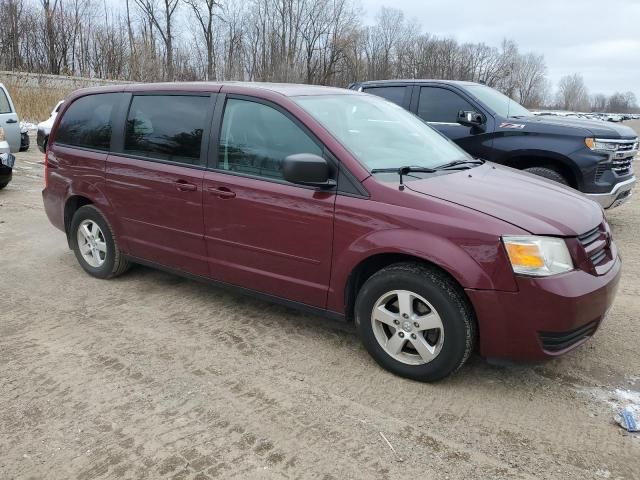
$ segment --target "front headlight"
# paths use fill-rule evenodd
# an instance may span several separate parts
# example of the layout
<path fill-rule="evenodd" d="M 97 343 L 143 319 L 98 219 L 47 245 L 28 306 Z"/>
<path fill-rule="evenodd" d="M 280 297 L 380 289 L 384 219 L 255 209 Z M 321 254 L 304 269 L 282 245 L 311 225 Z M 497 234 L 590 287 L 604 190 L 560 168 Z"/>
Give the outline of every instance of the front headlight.
<path fill-rule="evenodd" d="M 593 151 L 614 152 L 617 150 L 618 145 L 614 142 L 608 142 L 602 141 L 598 139 L 592 138 L 586 138 L 585 143 L 588 148 Z"/>
<path fill-rule="evenodd" d="M 503 241 L 514 273 L 535 276 L 549 276 L 573 270 L 573 263 L 565 241 L 560 238 L 540 236 L 503 236 Z"/>

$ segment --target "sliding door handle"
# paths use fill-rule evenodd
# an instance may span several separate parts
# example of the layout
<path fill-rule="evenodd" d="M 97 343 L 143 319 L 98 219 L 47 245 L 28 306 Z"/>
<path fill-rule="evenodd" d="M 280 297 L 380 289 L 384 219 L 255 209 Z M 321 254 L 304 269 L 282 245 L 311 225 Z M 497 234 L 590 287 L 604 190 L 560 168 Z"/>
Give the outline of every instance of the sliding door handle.
<path fill-rule="evenodd" d="M 187 182 L 183 180 L 178 180 L 173 183 L 178 191 L 196 191 L 198 187 L 194 184 Z"/>
<path fill-rule="evenodd" d="M 225 187 L 207 187 L 208 192 L 221 198 L 229 199 L 231 198 L 235 198 L 236 196 L 235 192 L 232 191 Z"/>

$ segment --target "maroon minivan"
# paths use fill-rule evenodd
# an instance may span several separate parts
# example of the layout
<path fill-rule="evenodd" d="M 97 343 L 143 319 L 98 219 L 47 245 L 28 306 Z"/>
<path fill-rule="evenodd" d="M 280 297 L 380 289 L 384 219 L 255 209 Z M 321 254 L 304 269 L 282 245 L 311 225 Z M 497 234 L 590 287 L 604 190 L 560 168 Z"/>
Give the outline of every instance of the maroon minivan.
<path fill-rule="evenodd" d="M 348 90 L 303 85 L 186 83 L 118 86 L 77 91 L 66 100 L 52 130 L 46 160 L 45 210 L 52 223 L 66 233 L 68 242 L 84 271 L 100 279 L 123 274 L 132 262 L 154 266 L 339 319 L 354 321 L 364 346 L 379 364 L 396 374 L 424 381 L 437 380 L 459 369 L 477 345 L 483 357 L 534 360 L 558 356 L 585 342 L 597 330 L 613 301 L 622 266 L 601 207 L 578 192 L 534 176 L 475 159 L 413 115 L 378 97 Z"/>

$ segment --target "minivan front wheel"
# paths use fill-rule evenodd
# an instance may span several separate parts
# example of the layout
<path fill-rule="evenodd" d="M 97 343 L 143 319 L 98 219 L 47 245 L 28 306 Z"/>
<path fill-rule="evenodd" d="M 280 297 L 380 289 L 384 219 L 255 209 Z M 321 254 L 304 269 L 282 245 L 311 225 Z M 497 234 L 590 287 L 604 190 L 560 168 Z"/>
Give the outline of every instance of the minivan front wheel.
<path fill-rule="evenodd" d="M 77 210 L 72 219 L 69 238 L 76 257 L 82 268 L 92 276 L 103 279 L 113 278 L 125 272 L 128 268 L 129 264 L 118 247 L 109 224 L 101 212 L 94 205 L 86 205 Z"/>
<path fill-rule="evenodd" d="M 356 326 L 365 348 L 382 367 L 398 375 L 420 381 L 435 381 L 454 373 L 465 363 L 472 351 L 475 341 L 475 320 L 472 309 L 460 288 L 447 276 L 436 269 L 418 264 L 403 263 L 393 265 L 379 271 L 367 280 L 358 294 L 355 307 Z"/>

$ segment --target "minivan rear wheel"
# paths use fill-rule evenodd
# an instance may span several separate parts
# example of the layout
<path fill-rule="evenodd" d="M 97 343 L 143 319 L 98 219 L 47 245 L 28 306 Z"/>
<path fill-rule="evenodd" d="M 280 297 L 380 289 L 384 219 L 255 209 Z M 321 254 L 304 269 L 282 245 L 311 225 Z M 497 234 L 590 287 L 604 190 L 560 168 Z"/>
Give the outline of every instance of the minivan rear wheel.
<path fill-rule="evenodd" d="M 129 268 L 130 264 L 123 256 L 116 242 L 110 225 L 100 210 L 93 205 L 85 205 L 77 210 L 72 219 L 69 235 L 71 246 L 80 265 L 86 272 L 95 277 L 103 279 L 109 279 L 122 274 Z"/>
<path fill-rule="evenodd" d="M 357 296 L 355 307 L 355 318 L 357 330 L 365 348 L 382 367 L 400 376 L 421 381 L 435 381 L 450 375 L 462 367 L 472 352 L 475 343 L 476 327 L 473 311 L 461 288 L 447 275 L 435 268 L 415 263 L 400 263 L 382 269 L 367 280 Z"/>

